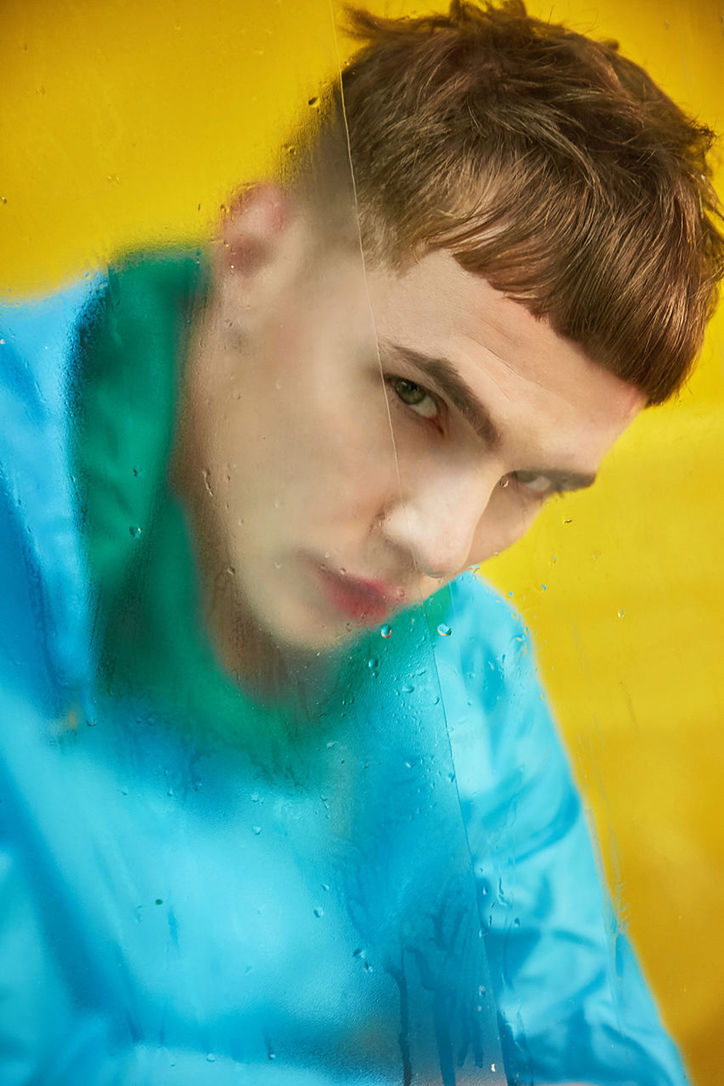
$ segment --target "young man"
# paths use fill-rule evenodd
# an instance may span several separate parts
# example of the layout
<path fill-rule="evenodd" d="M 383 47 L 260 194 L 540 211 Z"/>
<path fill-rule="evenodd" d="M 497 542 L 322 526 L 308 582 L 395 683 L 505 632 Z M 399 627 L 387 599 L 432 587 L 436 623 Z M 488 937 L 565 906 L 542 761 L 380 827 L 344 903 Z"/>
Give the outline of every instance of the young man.
<path fill-rule="evenodd" d="M 528 18 L 517 5 L 490 10 L 454 3 L 450 15 L 395 23 L 357 15 L 357 29 L 368 40 L 300 143 L 294 172 L 248 189 L 233 204 L 209 253 L 132 257 L 90 286 L 8 315 L 3 403 L 3 629 L 14 631 L 3 652 L 3 900 L 0 1056 L 6 1083 L 329 1083 L 460 1082 L 681 1084 L 684 1075 L 600 885 L 583 815 L 518 623 L 468 569 L 520 537 L 550 494 L 591 484 L 604 454 L 640 409 L 668 397 L 684 379 L 700 343 L 723 257 L 705 159 L 709 138 L 613 49 Z"/>

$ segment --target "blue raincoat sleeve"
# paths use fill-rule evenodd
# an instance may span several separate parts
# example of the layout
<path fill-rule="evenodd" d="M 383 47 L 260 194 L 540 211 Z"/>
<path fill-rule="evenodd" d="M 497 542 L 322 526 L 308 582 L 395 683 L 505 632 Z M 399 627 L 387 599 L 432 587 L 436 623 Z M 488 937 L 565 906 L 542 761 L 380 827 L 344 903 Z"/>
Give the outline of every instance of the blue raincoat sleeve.
<path fill-rule="evenodd" d="M 3 683 L 25 689 L 32 697 L 48 696 L 52 686 L 76 686 L 87 673 L 87 597 L 85 568 L 81 551 L 69 455 L 70 399 L 73 345 L 77 318 L 102 281 L 90 278 L 68 290 L 45 299 L 0 310 L 0 555 L 0 665 L 4 670 Z"/>
<path fill-rule="evenodd" d="M 620 928 L 607 893 L 577 788 L 538 678 L 530 643 L 520 623 L 512 618 L 504 601 L 469 574 L 454 585 L 452 625 L 459 643 L 451 663 L 441 653 L 440 671 L 461 801 L 476 876 L 490 969 L 502 1022 L 504 1060 L 510 1083 L 569 1081 L 624 1086 L 671 1086 L 687 1081 L 676 1050 L 666 1034 L 627 937 Z"/>

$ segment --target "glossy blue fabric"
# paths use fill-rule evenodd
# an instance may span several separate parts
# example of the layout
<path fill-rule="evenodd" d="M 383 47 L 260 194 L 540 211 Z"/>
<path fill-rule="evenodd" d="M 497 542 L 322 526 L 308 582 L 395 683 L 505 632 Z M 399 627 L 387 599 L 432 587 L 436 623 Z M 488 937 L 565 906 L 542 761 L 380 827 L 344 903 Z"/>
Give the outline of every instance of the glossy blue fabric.
<path fill-rule="evenodd" d="M 579 799 L 540 688 L 526 637 L 504 602 L 472 575 L 460 578 L 438 601 L 395 619 L 391 638 L 364 637 L 345 663 L 357 676 L 325 692 L 299 735 L 266 707 L 233 702 L 250 741 L 232 743 L 179 719 L 145 686 L 115 690 L 98 681 L 95 594 L 86 561 L 71 452 L 76 324 L 89 299 L 104 291 L 104 281 L 90 281 L 50 299 L 3 313 L 0 376 L 0 1079 L 6 1086 L 194 1083 L 305 1086 L 362 1083 L 548 1083 L 572 1081 L 623 1086 L 675 1086 L 686 1079 L 602 887 Z M 452 634 L 436 634 L 442 616 Z"/>

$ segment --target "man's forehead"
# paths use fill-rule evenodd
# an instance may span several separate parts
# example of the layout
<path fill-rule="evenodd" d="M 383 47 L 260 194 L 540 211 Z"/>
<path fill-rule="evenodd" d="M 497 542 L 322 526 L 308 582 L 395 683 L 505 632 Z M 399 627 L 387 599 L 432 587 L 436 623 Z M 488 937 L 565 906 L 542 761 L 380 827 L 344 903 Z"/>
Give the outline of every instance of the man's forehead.
<path fill-rule="evenodd" d="M 498 393 L 503 403 L 523 396 L 543 408 L 554 401 L 602 421 L 611 413 L 629 420 L 645 405 L 644 394 L 592 360 L 580 345 L 558 334 L 547 319 L 535 317 L 525 306 L 494 289 L 483 276 L 465 271 L 450 253 L 434 251 L 401 273 L 373 272 L 369 275 L 370 293 L 379 336 L 435 358 L 449 360 L 471 385 L 482 379 L 492 394 Z"/>

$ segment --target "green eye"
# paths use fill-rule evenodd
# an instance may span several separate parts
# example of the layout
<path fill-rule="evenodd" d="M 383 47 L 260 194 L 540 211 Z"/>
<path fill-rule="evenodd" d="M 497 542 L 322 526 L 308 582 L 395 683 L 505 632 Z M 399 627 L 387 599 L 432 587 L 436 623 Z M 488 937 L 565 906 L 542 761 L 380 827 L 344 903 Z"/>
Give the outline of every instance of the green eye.
<path fill-rule="evenodd" d="M 426 418 L 436 418 L 439 414 L 439 407 L 436 399 L 420 385 L 406 379 L 397 377 L 390 380 L 391 385 L 401 402 L 412 409 L 418 414 Z"/>

